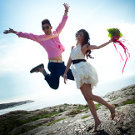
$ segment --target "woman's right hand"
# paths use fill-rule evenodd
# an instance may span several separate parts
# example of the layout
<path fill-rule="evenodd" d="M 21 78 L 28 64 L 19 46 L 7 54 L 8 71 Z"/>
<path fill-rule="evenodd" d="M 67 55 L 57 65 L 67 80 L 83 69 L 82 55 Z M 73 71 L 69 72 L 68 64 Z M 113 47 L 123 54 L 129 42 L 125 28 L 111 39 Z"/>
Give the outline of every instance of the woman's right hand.
<path fill-rule="evenodd" d="M 2 33 L 6 34 L 11 33 L 15 33 L 16 35 L 17 32 L 10 28 L 8 29 L 10 30 L 6 30 Z"/>
<path fill-rule="evenodd" d="M 64 82 L 66 85 L 67 78 L 67 74 L 63 74 Z"/>

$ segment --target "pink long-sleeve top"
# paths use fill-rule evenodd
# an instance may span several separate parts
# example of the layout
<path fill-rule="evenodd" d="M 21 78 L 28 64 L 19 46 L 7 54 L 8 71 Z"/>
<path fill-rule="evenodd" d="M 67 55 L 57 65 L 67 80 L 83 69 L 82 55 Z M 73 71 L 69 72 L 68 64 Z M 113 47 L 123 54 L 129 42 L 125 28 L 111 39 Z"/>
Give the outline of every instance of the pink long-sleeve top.
<path fill-rule="evenodd" d="M 40 35 L 36 35 L 31 33 L 27 33 L 19 32 L 17 33 L 18 37 L 22 37 L 25 38 L 30 39 L 37 42 L 47 51 L 48 57 L 49 58 L 55 57 L 59 56 L 63 51 L 64 53 L 65 48 L 64 47 L 61 43 L 59 39 L 59 35 L 63 28 L 67 20 L 68 16 L 63 16 L 63 17 L 60 23 L 56 29 L 56 30 L 51 33 L 53 34 L 47 35 L 46 34 Z"/>

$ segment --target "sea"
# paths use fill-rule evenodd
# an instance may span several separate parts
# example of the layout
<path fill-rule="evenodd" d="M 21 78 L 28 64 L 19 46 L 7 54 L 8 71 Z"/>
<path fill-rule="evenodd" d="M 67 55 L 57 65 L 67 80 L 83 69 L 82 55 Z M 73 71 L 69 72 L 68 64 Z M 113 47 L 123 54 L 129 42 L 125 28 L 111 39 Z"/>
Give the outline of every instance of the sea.
<path fill-rule="evenodd" d="M 65 92 L 64 97 L 62 94 L 54 92 L 52 97 L 52 99 L 43 97 L 41 97 L 34 99 L 27 99 L 29 100 L 33 100 L 34 102 L 29 103 L 25 104 L 10 108 L 8 108 L 0 110 L 0 115 L 13 111 L 19 110 L 34 111 L 32 110 L 42 109 L 47 107 L 51 107 L 53 106 L 67 103 L 68 104 L 86 104 L 86 102 L 83 97 L 81 93 L 82 92 L 80 92 L 73 90 L 75 91 L 71 93 L 73 94 L 69 94 L 69 92 Z M 124 87 L 126 87 L 130 85 L 135 84 L 135 75 L 124 78 L 125 79 L 120 79 L 104 83 L 99 83 L 97 87 L 95 88 L 93 93 L 102 97 L 106 94 L 107 94 L 113 91 L 116 91 Z M 20 99 L 18 99 L 18 102 L 22 100 Z M 2 103 L 4 102 L 0 102 L 0 104 Z M 46 97 L 48 97 L 47 94 Z M 53 98 L 54 95 L 55 98 Z M 12 102 L 11 100 L 10 102 Z M 17 103 L 17 100 L 16 101 Z"/>

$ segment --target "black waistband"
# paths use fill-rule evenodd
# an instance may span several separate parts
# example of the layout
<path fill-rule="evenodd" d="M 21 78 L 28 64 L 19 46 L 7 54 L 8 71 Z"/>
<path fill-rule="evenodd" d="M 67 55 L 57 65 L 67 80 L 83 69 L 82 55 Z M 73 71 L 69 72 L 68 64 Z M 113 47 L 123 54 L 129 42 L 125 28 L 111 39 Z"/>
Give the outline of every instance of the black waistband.
<path fill-rule="evenodd" d="M 86 62 L 86 60 L 84 59 L 75 59 L 77 60 L 72 60 L 72 63 L 75 64 L 79 63 L 80 62 Z"/>

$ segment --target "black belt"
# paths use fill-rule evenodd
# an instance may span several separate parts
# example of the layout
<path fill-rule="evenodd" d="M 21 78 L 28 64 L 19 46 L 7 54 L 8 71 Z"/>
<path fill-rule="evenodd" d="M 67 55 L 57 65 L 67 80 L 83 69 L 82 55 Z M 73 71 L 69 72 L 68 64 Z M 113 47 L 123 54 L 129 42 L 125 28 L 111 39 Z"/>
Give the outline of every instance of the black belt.
<path fill-rule="evenodd" d="M 77 60 L 72 60 L 72 63 L 75 64 L 82 62 L 86 62 L 86 60 L 84 59 L 75 59 Z"/>

